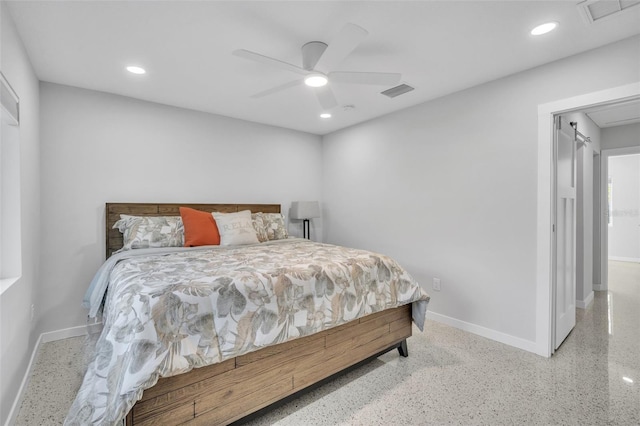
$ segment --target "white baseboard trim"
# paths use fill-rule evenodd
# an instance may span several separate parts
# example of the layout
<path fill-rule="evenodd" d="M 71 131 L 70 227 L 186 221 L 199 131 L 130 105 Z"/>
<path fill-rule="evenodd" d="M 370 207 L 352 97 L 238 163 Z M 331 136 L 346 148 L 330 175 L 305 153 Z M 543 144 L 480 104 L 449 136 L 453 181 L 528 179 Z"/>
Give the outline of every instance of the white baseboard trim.
<path fill-rule="evenodd" d="M 4 426 L 12 426 L 16 421 L 19 409 L 22 403 L 25 391 L 31 375 L 39 349 L 42 344 L 58 340 L 74 337 L 83 336 L 88 334 L 88 326 L 84 325 L 40 334 L 32 352 L 29 363 L 17 394 Z M 100 323 L 95 324 L 100 326 Z M 89 325 L 94 327 L 94 324 Z"/>
<path fill-rule="evenodd" d="M 23 400 L 24 392 L 27 386 L 32 370 L 38 350 L 41 344 L 42 335 L 40 335 L 34 346 L 30 359 L 29 363 L 15 399 L 12 406 L 4 426 L 10 426 L 15 424 L 17 418 L 18 412 Z"/>
<path fill-rule="evenodd" d="M 581 309 L 585 309 L 593 302 L 594 298 L 594 291 L 591 291 L 587 297 L 583 300 L 576 300 L 576 307 Z"/>
<path fill-rule="evenodd" d="M 85 325 L 49 332 L 43 333 L 39 336 L 42 340 L 42 343 L 46 343 L 73 337 L 84 336 L 88 334 L 87 329 L 87 325 Z"/>
<path fill-rule="evenodd" d="M 609 256 L 608 259 L 609 260 L 617 261 L 628 262 L 640 263 L 640 258 L 625 257 L 613 256 Z"/>
<path fill-rule="evenodd" d="M 601 283 L 599 284 L 594 284 L 593 286 L 593 290 L 596 291 L 607 291 L 608 289 L 607 284 L 605 283 Z"/>
<path fill-rule="evenodd" d="M 432 320 L 484 337 L 514 347 L 530 352 L 536 353 L 536 342 L 523 339 L 494 330 L 481 326 L 436 313 L 427 310 L 426 314 L 426 318 Z"/>

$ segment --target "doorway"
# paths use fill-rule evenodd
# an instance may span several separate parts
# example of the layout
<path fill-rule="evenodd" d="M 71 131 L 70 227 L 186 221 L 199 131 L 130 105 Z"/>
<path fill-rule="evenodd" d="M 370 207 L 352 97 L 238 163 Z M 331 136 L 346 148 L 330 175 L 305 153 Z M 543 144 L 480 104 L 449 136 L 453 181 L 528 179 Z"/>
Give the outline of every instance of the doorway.
<path fill-rule="evenodd" d="M 594 152 L 593 155 L 593 261 L 592 265 L 593 291 L 601 291 L 606 289 L 606 285 L 603 286 L 602 263 L 602 215 L 603 211 L 602 206 L 602 194 L 601 187 L 602 179 L 601 175 L 602 171 L 601 163 L 602 161 L 600 152 Z"/>
<path fill-rule="evenodd" d="M 601 105 L 608 105 L 640 98 L 640 82 L 540 105 L 538 109 L 538 167 L 537 270 L 536 315 L 536 353 L 546 357 L 551 356 L 555 350 L 556 302 L 555 286 L 557 270 L 554 257 L 556 252 L 555 241 L 555 159 L 553 149 L 554 131 L 553 120 L 555 116 L 571 111 L 575 111 Z"/>
<path fill-rule="evenodd" d="M 638 146 L 603 150 L 603 175 L 601 179 L 603 190 L 605 213 L 602 223 L 603 233 L 603 258 L 602 267 L 604 271 L 603 278 L 608 277 L 608 260 L 640 263 L 640 140 L 635 140 Z M 607 279 L 602 279 L 605 283 L 604 289 L 606 289 Z"/>

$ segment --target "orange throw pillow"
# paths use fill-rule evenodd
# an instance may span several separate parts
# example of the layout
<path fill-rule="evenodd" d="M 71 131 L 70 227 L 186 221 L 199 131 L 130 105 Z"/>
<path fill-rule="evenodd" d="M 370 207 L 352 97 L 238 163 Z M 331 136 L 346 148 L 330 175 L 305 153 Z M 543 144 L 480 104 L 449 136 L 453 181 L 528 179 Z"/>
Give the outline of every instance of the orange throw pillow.
<path fill-rule="evenodd" d="M 211 213 L 180 206 L 179 210 L 183 222 L 185 239 L 184 246 L 189 247 L 208 245 L 220 245 L 220 234 L 216 223 Z"/>

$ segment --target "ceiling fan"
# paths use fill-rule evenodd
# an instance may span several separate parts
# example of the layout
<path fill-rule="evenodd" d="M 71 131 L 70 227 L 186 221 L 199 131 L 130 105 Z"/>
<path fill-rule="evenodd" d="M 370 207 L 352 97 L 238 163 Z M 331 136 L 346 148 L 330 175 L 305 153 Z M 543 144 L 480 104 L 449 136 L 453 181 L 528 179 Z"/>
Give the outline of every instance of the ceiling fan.
<path fill-rule="evenodd" d="M 330 83 L 342 83 L 389 86 L 400 82 L 401 74 L 396 73 L 334 71 L 336 67 L 361 43 L 368 34 L 366 30 L 352 23 L 347 23 L 332 41 L 330 45 L 316 40 L 302 45 L 302 68 L 298 66 L 243 49 L 233 51 L 234 55 L 302 75 L 303 77 L 258 93 L 253 95 L 252 98 L 259 98 L 303 84 L 312 87 L 322 108 L 327 110 L 339 105 L 330 87 Z"/>

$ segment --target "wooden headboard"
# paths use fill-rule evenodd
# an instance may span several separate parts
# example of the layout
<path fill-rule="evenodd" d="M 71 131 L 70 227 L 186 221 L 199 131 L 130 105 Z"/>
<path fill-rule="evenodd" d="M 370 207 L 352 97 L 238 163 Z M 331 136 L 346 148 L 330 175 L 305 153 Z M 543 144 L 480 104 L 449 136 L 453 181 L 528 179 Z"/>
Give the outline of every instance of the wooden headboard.
<path fill-rule="evenodd" d="M 123 247 L 123 239 L 121 234 L 118 229 L 111 229 L 116 221 L 120 219 L 120 214 L 125 214 L 137 216 L 180 216 L 179 207 L 188 207 L 199 210 L 210 212 L 220 212 L 229 213 L 247 210 L 254 212 L 275 213 L 281 213 L 281 208 L 280 204 L 197 204 L 175 203 L 106 203 L 106 258 L 110 257 L 112 253 Z"/>

